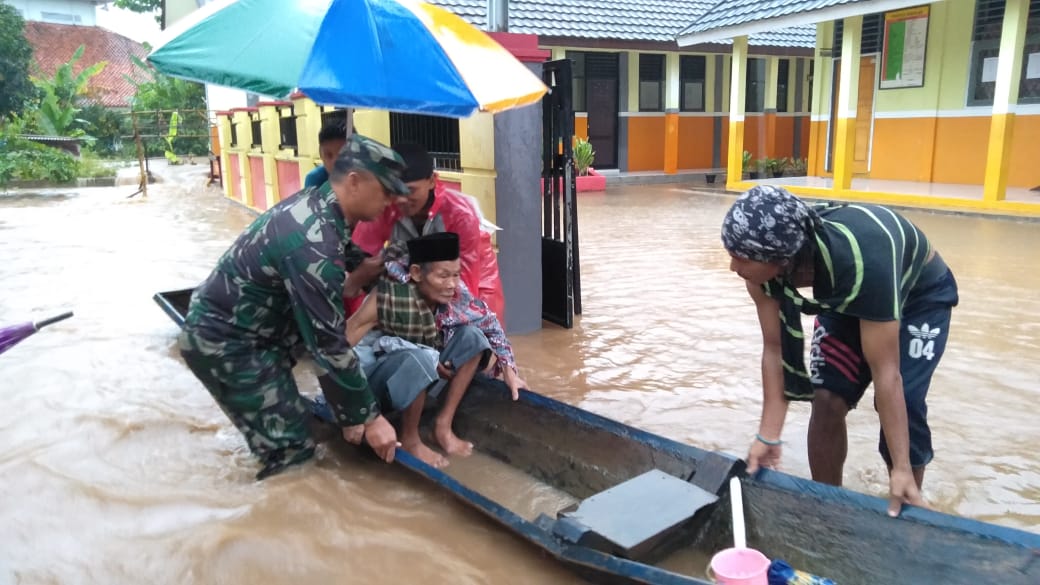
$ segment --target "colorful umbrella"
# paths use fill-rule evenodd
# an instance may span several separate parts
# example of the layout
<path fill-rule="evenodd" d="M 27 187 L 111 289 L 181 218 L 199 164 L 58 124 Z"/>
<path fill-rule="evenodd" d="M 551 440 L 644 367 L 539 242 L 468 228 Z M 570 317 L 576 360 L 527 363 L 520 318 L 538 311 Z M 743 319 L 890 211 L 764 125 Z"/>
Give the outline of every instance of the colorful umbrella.
<path fill-rule="evenodd" d="M 200 9 L 173 25 L 147 59 L 161 72 L 178 77 L 246 90 L 267 96 L 282 97 L 297 89 L 320 104 L 348 107 L 360 107 L 465 118 L 477 111 L 495 112 L 538 102 L 547 89 L 540 79 L 490 37 L 445 9 L 414 0 L 221 0 Z"/>
<path fill-rule="evenodd" d="M 44 327 L 73 316 L 73 312 L 70 311 L 50 318 L 35 322 L 30 322 L 3 328 L 0 328 L 0 355 L 12 347 L 23 340 L 32 335 Z"/>

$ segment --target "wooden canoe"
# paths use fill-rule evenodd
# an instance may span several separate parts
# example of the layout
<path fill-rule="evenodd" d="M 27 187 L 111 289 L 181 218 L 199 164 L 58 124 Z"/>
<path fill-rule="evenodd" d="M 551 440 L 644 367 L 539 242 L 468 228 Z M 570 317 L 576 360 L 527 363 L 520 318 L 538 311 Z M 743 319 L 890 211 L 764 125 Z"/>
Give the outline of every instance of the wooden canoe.
<path fill-rule="evenodd" d="M 741 480 L 749 546 L 804 571 L 834 580 L 839 585 L 912 584 L 975 585 L 985 583 L 1040 585 L 1040 535 L 910 506 L 896 519 L 887 517 L 887 500 L 765 469 L 749 478 L 741 460 L 667 439 L 532 392 L 522 392 L 519 402 L 510 401 L 504 384 L 483 380 L 470 388 L 455 418 L 456 432 L 476 444 L 480 454 L 568 497 L 571 503 L 554 513 L 531 516 L 530 510 L 485 493 L 481 485 L 454 478 L 449 468 L 436 470 L 399 449 L 396 463 L 458 498 L 592 582 L 628 584 L 708 584 L 702 569 L 684 574 L 670 569 L 672 559 L 686 555 L 704 560 L 733 543 L 727 480 L 736 474 Z M 177 324 L 182 324 L 191 289 L 155 294 L 155 300 Z M 318 418 L 330 419 L 320 398 L 313 405 Z"/>

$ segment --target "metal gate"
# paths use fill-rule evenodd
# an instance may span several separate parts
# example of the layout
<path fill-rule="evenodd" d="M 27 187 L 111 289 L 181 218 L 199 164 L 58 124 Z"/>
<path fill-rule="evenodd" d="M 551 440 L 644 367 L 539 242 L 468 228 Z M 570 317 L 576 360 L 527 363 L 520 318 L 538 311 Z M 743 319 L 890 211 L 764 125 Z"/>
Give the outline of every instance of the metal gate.
<path fill-rule="evenodd" d="M 570 329 L 573 325 L 573 316 L 581 313 L 580 274 L 575 175 L 573 156 L 574 118 L 572 100 L 572 73 L 570 60 L 565 59 L 543 63 L 543 81 L 551 89 L 543 100 L 543 168 L 542 172 L 543 208 L 542 251 L 543 319 Z"/>

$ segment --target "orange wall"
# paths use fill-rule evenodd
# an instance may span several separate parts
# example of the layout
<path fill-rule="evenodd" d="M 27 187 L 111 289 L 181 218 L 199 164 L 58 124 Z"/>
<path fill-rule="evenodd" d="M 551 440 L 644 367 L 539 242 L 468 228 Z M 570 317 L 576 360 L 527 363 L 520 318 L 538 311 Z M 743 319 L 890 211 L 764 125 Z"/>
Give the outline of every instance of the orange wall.
<path fill-rule="evenodd" d="M 744 129 L 744 146 L 743 150 L 751 153 L 753 160 L 767 157 L 765 150 L 765 116 L 753 116 L 745 116 Z"/>
<path fill-rule="evenodd" d="M 775 124 L 775 150 L 772 156 L 776 158 L 793 157 L 794 147 L 794 128 L 795 118 L 786 116 L 777 116 Z"/>
<path fill-rule="evenodd" d="M 664 165 L 665 119 L 664 114 L 652 117 L 634 116 L 628 118 L 628 171 L 662 170 Z"/>
<path fill-rule="evenodd" d="M 587 117 L 578 117 L 576 116 L 574 121 L 575 135 L 580 138 L 587 140 L 588 136 L 588 121 Z"/>
<path fill-rule="evenodd" d="M 678 152 L 678 169 L 704 169 L 711 168 L 714 137 L 714 118 L 705 116 L 691 117 L 679 116 Z"/>
<path fill-rule="evenodd" d="M 1040 186 L 1040 114 L 1030 116 L 1016 116 L 1012 133 L 1012 142 L 1008 184 L 1013 187 L 1020 187 L 1031 188 Z"/>
<path fill-rule="evenodd" d="M 932 181 L 943 183 L 970 184 L 983 184 L 984 178 L 991 118 L 987 115 L 977 117 L 945 118 L 937 118 L 934 144 L 935 152 L 932 168 Z M 879 143 L 874 143 L 874 152 L 879 151 Z M 903 133 L 904 141 L 907 136 Z"/>
<path fill-rule="evenodd" d="M 809 155 L 810 133 L 811 127 L 810 118 L 807 116 L 802 116 L 800 119 L 801 130 L 800 141 L 801 142 L 799 151 L 800 153 L 800 158 L 807 158 Z"/>
<path fill-rule="evenodd" d="M 875 119 L 870 178 L 928 182 L 932 181 L 933 153 L 935 143 L 937 118 L 923 118 Z"/>

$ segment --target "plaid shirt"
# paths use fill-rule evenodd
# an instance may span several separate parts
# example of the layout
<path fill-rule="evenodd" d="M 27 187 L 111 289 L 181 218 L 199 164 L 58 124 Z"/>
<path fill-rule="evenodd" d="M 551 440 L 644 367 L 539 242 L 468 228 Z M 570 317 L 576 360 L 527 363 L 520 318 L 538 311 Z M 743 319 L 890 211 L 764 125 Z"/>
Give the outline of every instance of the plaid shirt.
<path fill-rule="evenodd" d="M 413 342 L 441 348 L 448 343 L 457 328 L 469 325 L 477 327 L 484 334 L 497 358 L 494 373 L 500 376 L 506 366 L 516 371 L 516 361 L 510 344 L 496 316 L 482 300 L 473 296 L 461 280 L 451 303 L 440 305 L 432 312 L 410 280 L 408 269 L 408 259 L 401 247 L 393 245 L 387 249 L 386 260 L 387 275 L 380 280 L 377 291 L 388 291 L 377 295 L 380 329 L 385 332 Z M 436 331 L 440 333 L 436 344 L 420 341 L 415 335 L 429 335 L 429 318 L 433 319 Z M 391 331 L 391 327 L 397 331 L 408 332 L 411 336 Z"/>
<path fill-rule="evenodd" d="M 411 342 L 441 349 L 443 347 L 434 314 L 420 296 L 413 285 L 392 280 L 382 277 L 377 283 L 376 292 L 379 329 L 387 335 L 396 336 Z"/>

